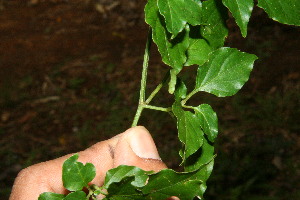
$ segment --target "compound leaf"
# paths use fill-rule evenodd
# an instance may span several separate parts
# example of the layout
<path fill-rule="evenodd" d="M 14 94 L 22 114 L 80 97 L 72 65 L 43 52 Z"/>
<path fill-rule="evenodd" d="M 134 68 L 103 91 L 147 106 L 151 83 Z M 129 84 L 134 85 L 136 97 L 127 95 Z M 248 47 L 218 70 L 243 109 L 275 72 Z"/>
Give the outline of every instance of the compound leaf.
<path fill-rule="evenodd" d="M 177 122 L 178 136 L 180 140 L 184 145 L 184 150 L 182 153 L 183 163 L 190 156 L 194 153 L 202 146 L 203 142 L 203 132 L 201 129 L 201 125 L 199 119 L 196 115 L 188 111 L 184 111 L 181 106 L 179 102 L 175 102 L 172 107 L 172 110 L 177 119 Z"/>
<path fill-rule="evenodd" d="M 73 192 L 67 195 L 64 199 L 65 200 L 87 200 L 87 196 L 85 192 L 81 191 L 75 191 L 77 192 Z"/>
<path fill-rule="evenodd" d="M 246 37 L 247 33 L 247 26 L 254 6 L 254 4 L 253 0 L 222 0 L 224 5 L 229 9 L 236 21 L 236 22 L 240 28 L 243 37 Z"/>
<path fill-rule="evenodd" d="M 88 185 L 88 183 L 92 181 L 96 175 L 96 170 L 94 165 L 90 163 L 86 163 L 86 165 L 83 165 L 83 163 L 77 161 L 78 157 L 77 153 L 66 160 L 63 165 L 63 174 L 62 176 L 64 187 L 70 191 L 77 191 L 81 190 Z"/>
<path fill-rule="evenodd" d="M 281 23 L 292 25 L 300 25 L 300 1 L 298 0 L 258 0 L 258 6 L 262 8 L 266 11 L 270 18 Z"/>
<path fill-rule="evenodd" d="M 210 105 L 206 104 L 201 104 L 201 105 L 195 108 L 195 111 L 196 115 L 200 120 L 201 127 L 203 131 L 208 137 L 208 138 L 211 142 L 215 142 L 214 141 L 217 136 L 218 132 L 218 121 L 216 113 L 215 113 Z"/>
<path fill-rule="evenodd" d="M 173 68 L 171 71 L 171 80 L 169 84 L 169 92 L 172 93 L 175 91 L 176 79 L 177 74 L 182 70 L 183 65 L 186 61 L 186 50 L 189 46 L 188 41 L 188 29 L 185 29 L 173 39 L 171 39 L 171 34 L 166 30 L 166 26 L 162 15 L 160 15 L 157 5 L 157 0 L 149 0 L 145 7 L 145 21 L 151 26 L 152 30 L 152 37 L 154 42 L 155 42 L 162 57 L 162 61 Z"/>
<path fill-rule="evenodd" d="M 65 196 L 61 194 L 53 193 L 49 192 L 45 192 L 41 194 L 38 198 L 38 200 L 63 200 Z"/>
<path fill-rule="evenodd" d="M 183 30 L 187 22 L 188 23 L 192 25 L 200 25 L 201 23 L 201 16 L 202 18 L 201 11 L 202 11 L 201 2 L 197 2 L 193 0 L 158 0 L 158 6 L 160 14 L 164 16 L 167 30 L 173 35 L 172 38 L 174 38 L 177 34 Z"/>
<path fill-rule="evenodd" d="M 221 97 L 229 96 L 233 95 L 238 92 L 249 78 L 250 73 L 253 67 L 254 62 L 257 58 L 255 55 L 241 52 L 236 49 L 230 48 L 221 48 L 210 54 L 210 60 L 202 66 L 199 66 L 196 79 L 196 85 L 195 90 L 200 91 L 204 91 L 215 95 Z"/>

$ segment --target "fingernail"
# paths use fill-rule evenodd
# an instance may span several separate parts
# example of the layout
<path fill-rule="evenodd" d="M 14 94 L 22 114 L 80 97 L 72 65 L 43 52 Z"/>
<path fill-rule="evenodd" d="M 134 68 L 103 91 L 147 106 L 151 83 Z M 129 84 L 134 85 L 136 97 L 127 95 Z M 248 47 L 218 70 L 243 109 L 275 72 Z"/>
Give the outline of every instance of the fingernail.
<path fill-rule="evenodd" d="M 133 128 L 128 136 L 128 141 L 131 148 L 135 154 L 139 157 L 149 159 L 156 159 L 161 160 L 161 159 L 159 155 L 155 144 L 149 132 L 144 128 L 140 127 L 135 127 L 137 128 Z"/>

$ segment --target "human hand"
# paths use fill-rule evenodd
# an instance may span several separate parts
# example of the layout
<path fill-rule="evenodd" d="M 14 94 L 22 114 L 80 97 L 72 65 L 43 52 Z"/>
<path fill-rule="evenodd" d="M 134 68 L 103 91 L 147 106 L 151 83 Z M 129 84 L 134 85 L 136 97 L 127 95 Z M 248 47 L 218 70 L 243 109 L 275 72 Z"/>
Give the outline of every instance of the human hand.
<path fill-rule="evenodd" d="M 154 142 L 149 132 L 143 127 L 139 126 L 137 127 L 131 128 L 124 132 L 108 140 L 100 142 L 83 151 L 79 152 L 79 161 L 83 163 L 93 163 L 96 168 L 96 178 L 90 183 L 98 185 L 103 185 L 106 172 L 110 169 L 122 165 L 128 165 L 140 167 L 144 170 L 151 170 L 158 171 L 167 167 L 160 158 Z M 67 190 L 63 188 L 62 175 L 62 166 L 64 161 L 72 155 L 67 155 L 57 159 L 37 164 L 29 167 L 21 171 L 16 178 L 9 200 L 37 200 L 40 194 L 44 192 L 51 192 L 55 193 L 66 194 Z"/>

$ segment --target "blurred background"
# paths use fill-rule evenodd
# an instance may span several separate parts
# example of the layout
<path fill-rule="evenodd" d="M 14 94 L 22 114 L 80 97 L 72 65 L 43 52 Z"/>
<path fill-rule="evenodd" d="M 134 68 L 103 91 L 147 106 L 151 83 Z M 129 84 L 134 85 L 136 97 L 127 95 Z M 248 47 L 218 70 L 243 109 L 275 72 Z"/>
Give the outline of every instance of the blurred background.
<path fill-rule="evenodd" d="M 0 199 L 8 199 L 13 182 L 19 170 L 36 163 L 81 150 L 98 141 L 107 139 L 129 128 L 137 107 L 142 62 L 148 26 L 144 22 L 143 8 L 146 2 L 137 0 L 21 0 L 0 0 L 0 184 Z M 219 116 L 219 136 L 216 143 L 217 158 L 214 171 L 209 181 L 205 200 L 300 200 L 300 119 L 300 28 L 283 25 L 268 19 L 266 14 L 260 9 L 256 7 L 250 22 L 248 38 L 242 38 L 237 27 L 232 18 L 228 22 L 230 33 L 225 45 L 255 54 L 260 58 L 256 63 L 250 80 L 236 96 L 225 98 L 218 98 L 211 95 L 198 94 L 190 102 L 193 106 L 204 102 L 211 104 Z M 146 126 L 153 135 L 163 159 L 169 167 L 176 169 L 180 161 L 178 154 L 180 146 L 176 134 L 176 126 L 172 118 L 166 114 L 156 111 L 144 111 L 140 124 Z M 149 73 L 148 92 L 152 90 L 161 80 L 169 67 L 163 64 L 154 44 L 153 44 Z M 181 75 L 188 85 L 193 85 L 196 67 L 189 67 L 183 71 Z M 154 101 L 154 105 L 171 105 L 172 97 L 164 90 Z"/>

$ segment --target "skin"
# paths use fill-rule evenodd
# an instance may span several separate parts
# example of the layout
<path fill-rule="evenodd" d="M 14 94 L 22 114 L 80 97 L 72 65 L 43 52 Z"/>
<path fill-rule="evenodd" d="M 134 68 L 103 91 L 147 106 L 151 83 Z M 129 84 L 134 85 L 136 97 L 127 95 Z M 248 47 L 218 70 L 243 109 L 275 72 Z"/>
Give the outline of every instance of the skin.
<path fill-rule="evenodd" d="M 146 170 L 151 170 L 158 171 L 167 167 L 161 160 L 159 156 L 154 142 L 149 132 L 143 127 L 139 126 L 130 129 L 108 140 L 102 141 L 79 153 L 79 161 L 84 163 L 89 162 L 94 164 L 96 168 L 96 178 L 90 183 L 100 185 L 104 184 L 104 178 L 107 171 L 112 168 L 122 165 L 127 165 L 136 166 Z M 49 161 L 34 165 L 22 170 L 18 175 L 15 181 L 9 200 L 32 200 L 37 199 L 40 194 L 44 192 L 51 192 L 63 194 L 67 193 L 63 186 L 61 178 L 62 176 L 62 168 L 63 162 L 73 154 L 71 154 Z"/>

